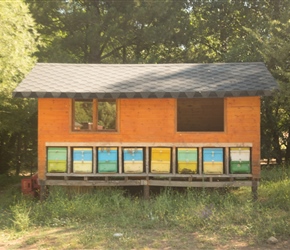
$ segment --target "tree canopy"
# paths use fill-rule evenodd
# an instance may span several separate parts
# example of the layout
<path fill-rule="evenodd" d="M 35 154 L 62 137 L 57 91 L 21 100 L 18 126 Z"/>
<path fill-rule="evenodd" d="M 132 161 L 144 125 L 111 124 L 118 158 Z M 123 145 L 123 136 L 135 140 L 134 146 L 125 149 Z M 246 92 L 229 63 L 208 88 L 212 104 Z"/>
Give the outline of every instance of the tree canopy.
<path fill-rule="evenodd" d="M 1 27 L 0 32 L 0 174 L 5 173 L 8 169 L 13 167 L 16 172 L 20 172 L 20 164 L 31 164 L 35 157 L 35 150 L 33 155 L 26 152 L 30 149 L 36 150 L 36 125 L 35 121 L 36 113 L 36 105 L 34 100 L 16 99 L 12 98 L 12 91 L 21 80 L 32 67 L 37 59 L 33 55 L 37 48 L 37 33 L 34 27 L 35 24 L 28 7 L 24 2 L 20 1 L 14 2 L 5 0 L 0 2 L 0 23 Z"/>

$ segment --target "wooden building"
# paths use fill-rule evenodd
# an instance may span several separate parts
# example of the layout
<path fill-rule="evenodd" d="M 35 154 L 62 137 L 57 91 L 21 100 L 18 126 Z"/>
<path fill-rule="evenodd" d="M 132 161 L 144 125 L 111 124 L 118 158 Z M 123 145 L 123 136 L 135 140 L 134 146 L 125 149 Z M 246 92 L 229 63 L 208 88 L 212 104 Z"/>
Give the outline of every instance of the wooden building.
<path fill-rule="evenodd" d="M 277 84 L 263 63 L 180 64 L 138 64 L 134 65 L 94 64 L 62 64 L 38 63 L 13 93 L 15 97 L 38 98 L 38 174 L 41 187 L 49 185 L 84 186 L 144 186 L 145 193 L 149 193 L 149 186 L 205 187 L 252 186 L 255 192 L 260 175 L 260 98 L 264 95 L 270 95 L 277 88 Z"/>

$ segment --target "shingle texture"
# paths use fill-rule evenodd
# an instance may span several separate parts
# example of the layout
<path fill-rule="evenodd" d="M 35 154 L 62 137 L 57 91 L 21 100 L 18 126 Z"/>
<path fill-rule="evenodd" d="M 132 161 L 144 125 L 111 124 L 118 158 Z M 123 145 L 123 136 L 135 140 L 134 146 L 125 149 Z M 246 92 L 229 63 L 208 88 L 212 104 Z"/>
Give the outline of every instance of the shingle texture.
<path fill-rule="evenodd" d="M 33 98 L 73 98 L 80 99 L 103 98 L 196 98 L 219 97 L 269 95 L 278 88 L 277 84 L 272 76 L 263 63 L 228 63 L 206 64 L 68 64 L 38 63 L 14 91 L 13 94 L 16 97 Z"/>

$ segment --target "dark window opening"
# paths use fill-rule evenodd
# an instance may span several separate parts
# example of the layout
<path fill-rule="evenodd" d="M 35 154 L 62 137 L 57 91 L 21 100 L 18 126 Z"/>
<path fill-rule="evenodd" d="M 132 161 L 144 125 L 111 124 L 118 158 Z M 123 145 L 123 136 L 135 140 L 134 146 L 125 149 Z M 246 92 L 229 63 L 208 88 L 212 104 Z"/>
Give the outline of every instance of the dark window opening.
<path fill-rule="evenodd" d="M 224 131 L 224 98 L 198 98 L 194 99 L 177 99 L 177 131 L 202 131 L 200 132 L 208 131 L 212 132 L 213 131 Z"/>

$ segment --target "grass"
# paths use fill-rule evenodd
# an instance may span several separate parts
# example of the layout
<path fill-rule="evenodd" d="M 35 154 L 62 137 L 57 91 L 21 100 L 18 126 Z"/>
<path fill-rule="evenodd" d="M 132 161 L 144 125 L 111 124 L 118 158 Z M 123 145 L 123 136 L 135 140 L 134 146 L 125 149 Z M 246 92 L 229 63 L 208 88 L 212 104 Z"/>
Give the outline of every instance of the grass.
<path fill-rule="evenodd" d="M 219 190 L 212 189 L 204 190 L 191 188 L 182 190 L 164 189 L 161 193 L 154 195 L 148 202 L 137 196 L 128 195 L 122 188 L 113 188 L 96 189 L 86 193 L 73 193 L 59 187 L 50 188 L 50 194 L 46 201 L 42 203 L 32 198 L 21 195 L 19 189 L 6 185 L 5 191 L 0 194 L 1 201 L 0 208 L 0 242 L 6 240 L 1 238 L 1 230 L 4 238 L 12 240 L 18 248 L 33 246 L 38 248 L 49 249 L 91 248 L 104 249 L 195 249 L 200 248 L 215 249 L 221 246 L 225 249 L 242 249 L 242 247 L 254 248 L 266 245 L 266 240 L 271 236 L 276 237 L 280 242 L 287 241 L 290 235 L 290 168 L 286 166 L 263 170 L 259 190 L 259 198 L 257 202 L 252 202 L 251 189 L 246 187 L 237 189 Z M 120 233 L 121 237 L 114 237 L 115 233 Z"/>

